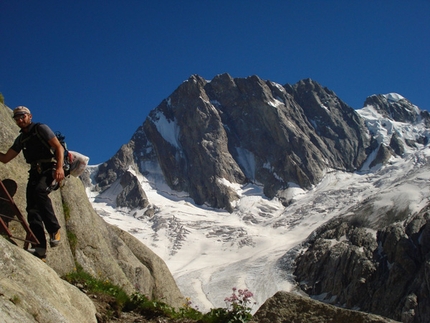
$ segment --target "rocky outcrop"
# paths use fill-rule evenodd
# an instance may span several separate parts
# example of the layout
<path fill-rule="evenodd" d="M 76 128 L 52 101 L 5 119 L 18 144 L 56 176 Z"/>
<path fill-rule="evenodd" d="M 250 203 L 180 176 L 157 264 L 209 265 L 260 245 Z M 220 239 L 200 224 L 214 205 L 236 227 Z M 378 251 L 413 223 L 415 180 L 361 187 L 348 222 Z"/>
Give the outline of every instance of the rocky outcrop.
<path fill-rule="evenodd" d="M 251 182 L 263 183 L 265 195 L 271 198 L 277 196 L 288 205 L 282 193 L 292 182 L 303 188 L 309 188 L 320 181 L 327 169 L 332 168 L 351 171 L 359 168 L 367 157 L 366 149 L 370 143 L 366 128 L 357 113 L 343 102 L 331 91 L 310 80 L 304 80 L 293 86 L 284 86 L 252 76 L 247 78 L 232 78 L 226 73 L 208 81 L 195 74 L 181 85 L 150 114 L 144 123 L 136 132 L 127 146 L 133 150 L 133 162 L 131 151 L 118 153 L 109 161 L 101 166 L 95 179 L 102 190 L 122 176 L 129 165 L 134 163 L 142 174 L 162 177 L 173 190 L 188 192 L 197 204 L 208 204 L 213 207 L 226 209 L 232 212 L 232 202 L 239 197 L 231 185 Z"/>
<path fill-rule="evenodd" d="M 75 323 L 88 322 L 96 322 L 96 311 L 92 301 L 75 287 L 60 278 L 56 272 L 40 260 L 24 250 L 13 245 L 5 239 L 0 238 L 0 248 L 2 252 L 0 263 L 0 321 L 6 323 L 63 322 Z"/>
<path fill-rule="evenodd" d="M 120 180 L 120 185 L 124 188 L 121 192 L 117 197 L 116 202 L 117 207 L 127 207 L 131 209 L 137 208 L 142 209 L 149 205 L 148 199 L 137 177 L 129 171 L 126 171 Z"/>
<path fill-rule="evenodd" d="M 430 310 L 429 287 L 427 283 L 430 279 L 430 248 L 428 247 L 430 239 L 430 205 L 407 222 L 396 222 L 378 230 L 376 236 L 372 230 L 363 226 L 366 222 L 362 222 L 356 217 L 351 217 L 347 219 L 335 219 L 317 230 L 308 240 L 307 250 L 296 259 L 296 268 L 294 273 L 300 283 L 300 287 L 307 293 L 331 303 L 378 314 L 404 322 L 416 323 L 430 322 Z"/>
<path fill-rule="evenodd" d="M 398 322 L 383 317 L 366 313 L 344 309 L 319 302 L 310 298 L 287 292 L 277 292 L 274 296 L 269 299 L 258 309 L 253 318 L 253 322 L 264 323 L 282 323 L 286 322 L 303 323 L 318 323 L 322 322 L 343 323 L 391 323 Z"/>
<path fill-rule="evenodd" d="M 394 133 L 391 138 L 390 142 L 390 146 L 393 150 L 395 154 L 399 156 L 403 156 L 405 152 L 405 149 L 402 141 L 400 137 L 397 133 Z"/>
<path fill-rule="evenodd" d="M 391 149 L 383 144 L 381 144 L 378 149 L 377 154 L 373 161 L 370 163 L 370 167 L 373 167 L 379 164 L 386 164 L 391 157 L 393 156 L 392 149 Z"/>
<path fill-rule="evenodd" d="M 132 140 L 128 144 L 124 144 L 117 152 L 113 157 L 106 162 L 102 164 L 98 167 L 98 171 L 96 175 L 96 190 L 102 189 L 103 190 L 108 188 L 113 183 L 117 180 L 121 178 L 122 176 L 131 165 L 135 162 L 133 156 L 134 144 Z"/>

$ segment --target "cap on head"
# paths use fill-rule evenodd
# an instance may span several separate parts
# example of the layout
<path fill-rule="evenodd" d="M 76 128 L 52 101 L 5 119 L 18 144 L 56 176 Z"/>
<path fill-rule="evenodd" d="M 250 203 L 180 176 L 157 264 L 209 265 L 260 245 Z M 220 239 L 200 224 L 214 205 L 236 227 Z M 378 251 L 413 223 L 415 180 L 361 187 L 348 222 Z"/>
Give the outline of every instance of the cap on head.
<path fill-rule="evenodd" d="M 27 107 L 23 106 L 17 106 L 13 111 L 13 118 L 14 118 L 19 115 L 27 114 L 31 114 L 30 110 Z"/>

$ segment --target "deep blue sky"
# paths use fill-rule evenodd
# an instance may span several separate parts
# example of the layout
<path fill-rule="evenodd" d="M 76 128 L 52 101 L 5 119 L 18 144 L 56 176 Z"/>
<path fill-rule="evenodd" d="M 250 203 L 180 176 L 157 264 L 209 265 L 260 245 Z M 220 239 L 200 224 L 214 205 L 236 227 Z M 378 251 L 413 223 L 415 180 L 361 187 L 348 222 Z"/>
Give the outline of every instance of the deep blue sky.
<path fill-rule="evenodd" d="M 228 73 L 233 77 L 245 77 L 253 75 L 282 84 L 293 84 L 304 78 L 311 78 L 332 90 L 345 102 L 355 109 L 361 108 L 366 97 L 373 94 L 399 93 L 423 109 L 430 110 L 430 0 L 299 0 L 264 0 L 172 1 L 105 0 L 0 0 L 0 90 L 7 106 L 27 105 L 32 111 L 34 120 L 43 122 L 64 133 L 70 149 L 84 153 L 91 158 L 90 165 L 108 160 L 132 135 L 154 108 L 193 73 L 211 80 L 216 74 Z"/>

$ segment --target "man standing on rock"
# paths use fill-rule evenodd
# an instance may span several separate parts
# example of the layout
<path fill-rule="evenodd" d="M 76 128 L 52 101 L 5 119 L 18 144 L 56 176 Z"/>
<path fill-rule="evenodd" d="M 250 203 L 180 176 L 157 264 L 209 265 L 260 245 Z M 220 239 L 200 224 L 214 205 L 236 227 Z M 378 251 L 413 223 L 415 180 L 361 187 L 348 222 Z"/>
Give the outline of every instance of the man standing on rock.
<path fill-rule="evenodd" d="M 62 166 L 64 162 L 64 149 L 58 139 L 50 128 L 46 124 L 32 123 L 32 114 L 28 108 L 23 106 L 18 106 L 13 111 L 13 118 L 21 129 L 20 134 L 6 153 L 0 153 L 0 162 L 7 163 L 18 155 L 22 150 L 27 163 L 31 165 L 29 172 L 29 179 L 26 192 L 27 208 L 29 226 L 40 243 L 39 245 L 32 245 L 33 248 L 27 250 L 36 256 L 44 260 L 46 256 L 47 242 L 44 229 L 45 227 L 50 236 L 50 243 L 51 247 L 57 246 L 60 241 L 60 226 L 57 219 L 50 199 L 48 195 L 53 189 L 57 189 L 59 184 L 65 177 L 64 171 Z"/>

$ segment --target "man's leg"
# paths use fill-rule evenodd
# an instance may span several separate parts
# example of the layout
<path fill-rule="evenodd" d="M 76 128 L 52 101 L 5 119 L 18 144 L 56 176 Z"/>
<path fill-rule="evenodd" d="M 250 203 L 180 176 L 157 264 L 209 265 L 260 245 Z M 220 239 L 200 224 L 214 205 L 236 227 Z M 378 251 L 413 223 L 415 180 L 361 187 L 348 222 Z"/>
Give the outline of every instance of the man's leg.
<path fill-rule="evenodd" d="M 48 195 L 50 194 L 49 186 L 52 181 L 52 176 L 49 176 L 50 172 L 48 176 L 44 174 L 37 176 L 30 176 L 30 180 L 27 188 L 27 203 L 30 228 L 33 230 L 32 223 L 35 228 L 34 232 L 39 241 L 42 239 L 41 245 L 46 248 L 46 239 L 43 228 L 43 224 L 51 237 L 51 246 L 56 246 L 59 242 L 59 234 L 55 236 L 57 232 L 59 232 L 60 227 L 53 208 L 51 200 Z M 41 237 L 43 232 L 43 238 Z"/>
<path fill-rule="evenodd" d="M 46 229 L 50 236 L 50 244 L 52 248 L 58 245 L 60 241 L 60 234 L 59 230 L 61 227 L 55 214 L 49 194 L 51 191 L 50 186 L 53 180 L 52 173 L 51 169 L 43 174 L 36 187 L 35 194 L 36 194 L 37 206 L 40 211 L 40 215 Z"/>
<path fill-rule="evenodd" d="M 27 209 L 29 227 L 39 241 L 39 245 L 32 245 L 33 250 L 37 249 L 37 256 L 44 257 L 46 253 L 47 243 L 42 219 L 39 212 L 37 205 L 37 199 L 35 191 L 37 184 L 37 180 L 38 179 L 31 175 L 29 181 L 27 185 L 26 195 L 27 203 Z"/>
<path fill-rule="evenodd" d="M 42 175 L 38 181 L 34 193 L 35 193 L 37 209 L 38 209 L 42 220 L 48 233 L 54 233 L 58 231 L 61 226 L 60 226 L 54 211 L 51 200 L 49 196 L 50 191 L 49 187 L 53 180 L 52 176 L 46 175 Z"/>

